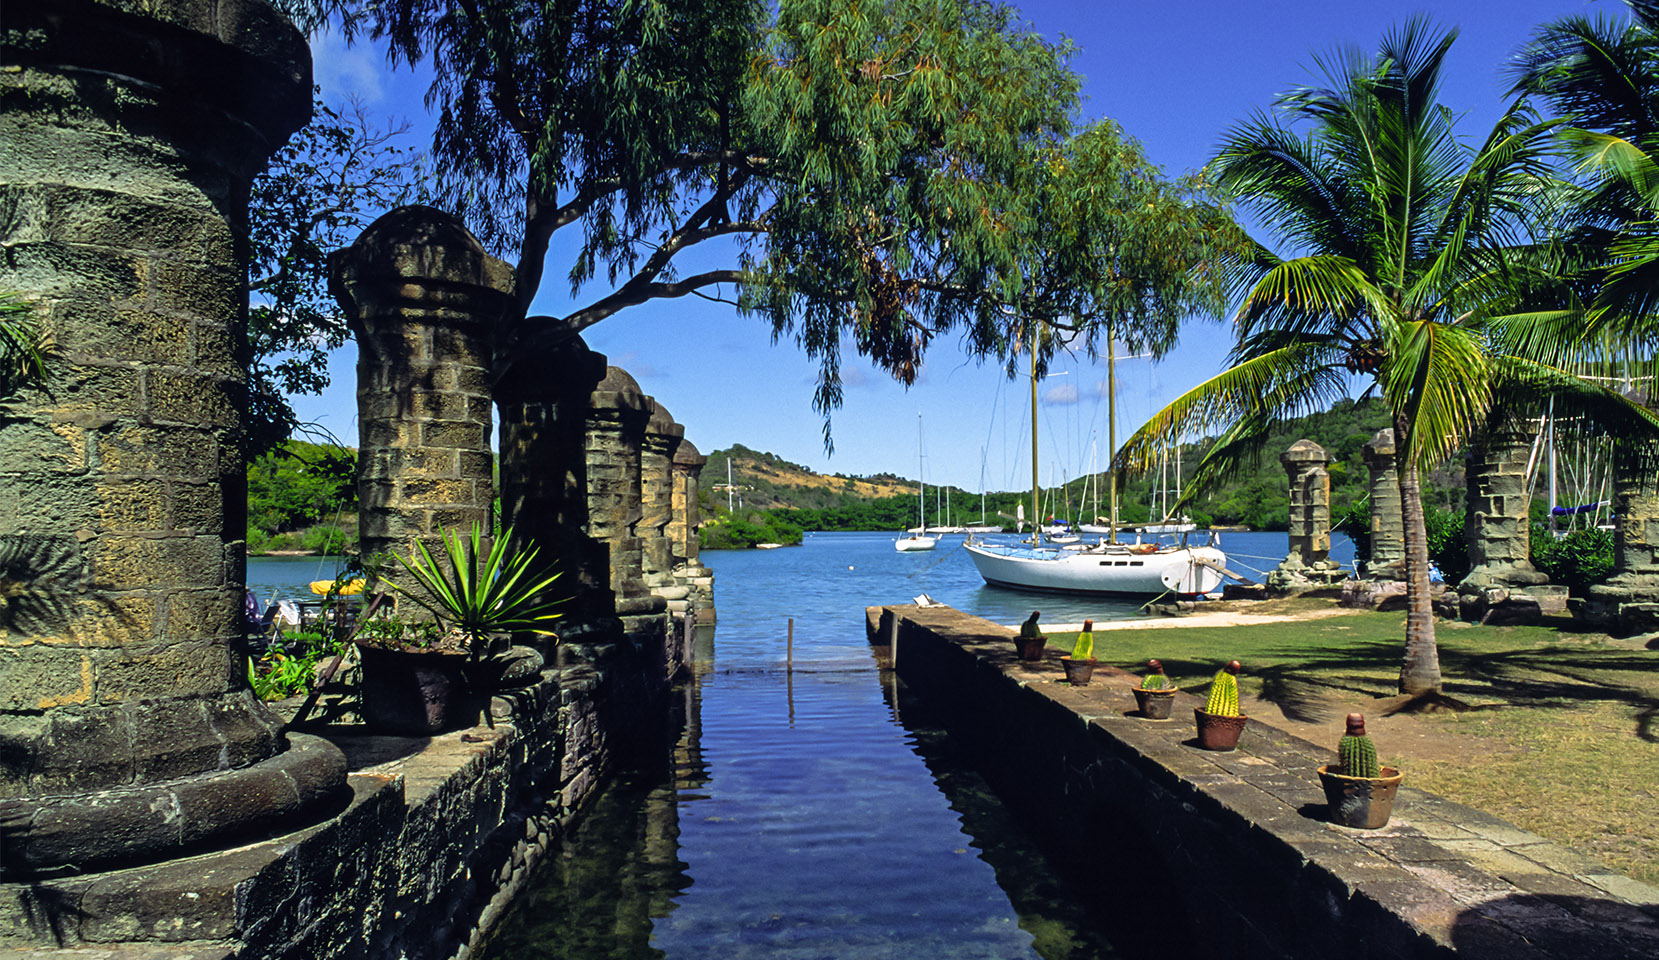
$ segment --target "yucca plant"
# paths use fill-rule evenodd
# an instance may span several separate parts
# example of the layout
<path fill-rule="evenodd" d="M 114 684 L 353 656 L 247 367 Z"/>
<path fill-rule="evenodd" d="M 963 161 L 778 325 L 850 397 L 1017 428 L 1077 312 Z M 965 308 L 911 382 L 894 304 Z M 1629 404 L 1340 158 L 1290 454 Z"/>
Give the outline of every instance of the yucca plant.
<path fill-rule="evenodd" d="M 475 662 L 483 657 L 490 633 L 527 632 L 553 637 L 548 624 L 561 615 L 553 609 L 558 601 L 543 601 L 542 596 L 560 575 L 537 568 L 538 549 L 532 545 L 511 553 L 512 529 L 501 532 L 486 551 L 482 527 L 475 522 L 466 538 L 446 532 L 443 536 L 444 562 L 437 560 L 423 543 L 417 543 L 411 558 L 395 557 L 413 581 L 413 586 L 387 581 L 390 588 L 430 611 L 434 616 L 465 637 L 469 654 Z"/>

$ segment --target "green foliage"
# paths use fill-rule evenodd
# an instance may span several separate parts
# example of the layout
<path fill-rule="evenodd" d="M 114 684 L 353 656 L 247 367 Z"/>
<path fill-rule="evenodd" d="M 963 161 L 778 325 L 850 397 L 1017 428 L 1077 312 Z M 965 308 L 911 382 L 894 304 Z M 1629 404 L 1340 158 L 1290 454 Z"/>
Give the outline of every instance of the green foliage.
<path fill-rule="evenodd" d="M 0 290 L 0 399 L 6 398 L 27 384 L 39 378 L 44 370 L 45 354 L 38 322 L 31 306 L 16 293 Z"/>
<path fill-rule="evenodd" d="M 1339 772 L 1345 776 L 1375 779 L 1382 776 L 1377 751 L 1374 743 L 1369 736 L 1362 733 L 1358 735 L 1344 735 L 1339 742 Z"/>
<path fill-rule="evenodd" d="M 298 425 L 286 394 L 316 394 L 328 385 L 327 354 L 350 338 L 344 318 L 328 289 L 327 254 L 350 244 L 371 218 L 406 201 L 419 174 L 410 152 L 395 142 L 406 128 L 378 129 L 358 103 L 337 111 L 316 99 L 311 121 L 286 141 L 252 185 L 249 210 L 250 302 L 248 333 L 249 407 L 247 425 L 247 456 L 250 461 L 276 448 Z"/>
<path fill-rule="evenodd" d="M 1207 713 L 1220 716 L 1240 716 L 1239 694 L 1236 675 L 1223 668 L 1215 676 L 1212 682 L 1205 709 Z"/>
<path fill-rule="evenodd" d="M 310 632 L 284 632 L 260 658 L 249 658 L 247 669 L 248 680 L 256 696 L 265 701 L 279 700 L 309 692 L 314 685 L 317 665 L 343 651 L 344 642 L 327 638 L 322 634 Z"/>
<path fill-rule="evenodd" d="M 1567 586 L 1573 596 L 1582 597 L 1587 595 L 1588 588 L 1609 578 L 1615 569 L 1614 537 L 1612 532 L 1593 528 L 1574 531 L 1559 539 L 1555 538 L 1544 524 L 1534 524 L 1531 529 L 1531 558 L 1534 565 L 1554 583 Z"/>
<path fill-rule="evenodd" d="M 760 543 L 777 543 L 787 545 L 798 545 L 804 537 L 803 529 L 778 515 L 760 511 L 726 512 L 722 506 L 698 529 L 699 549 L 737 549 L 750 548 Z"/>
<path fill-rule="evenodd" d="M 546 601 L 541 598 L 560 573 L 549 573 L 537 565 L 538 548 L 529 544 L 514 552 L 508 546 L 514 539 L 510 528 L 494 538 L 487 552 L 483 547 L 483 528 L 475 522 L 466 538 L 447 531 L 443 534 L 444 562 L 435 559 L 424 543 L 417 541 L 415 556 L 394 558 L 410 579 L 404 583 L 386 582 L 389 587 L 423 607 L 466 638 L 469 653 L 475 661 L 484 658 L 489 633 L 527 632 L 554 637 L 548 625 L 561 615 L 553 609 L 558 601 Z"/>
<path fill-rule="evenodd" d="M 428 649 L 440 644 L 443 630 L 439 623 L 429 620 L 407 621 L 392 613 L 378 613 L 373 617 L 363 620 L 358 626 L 355 640 L 365 645 L 390 649 Z"/>
<path fill-rule="evenodd" d="M 346 448 L 287 440 L 259 458 L 247 468 L 247 540 L 249 552 L 301 549 L 330 554 L 340 554 L 356 544 L 355 523 L 340 524 L 341 519 L 356 508 L 356 451 Z"/>
<path fill-rule="evenodd" d="M 1173 689 L 1171 685 L 1163 664 L 1160 659 L 1152 659 L 1147 661 L 1148 672 L 1141 682 L 1140 689 L 1147 690 L 1156 690 Z"/>

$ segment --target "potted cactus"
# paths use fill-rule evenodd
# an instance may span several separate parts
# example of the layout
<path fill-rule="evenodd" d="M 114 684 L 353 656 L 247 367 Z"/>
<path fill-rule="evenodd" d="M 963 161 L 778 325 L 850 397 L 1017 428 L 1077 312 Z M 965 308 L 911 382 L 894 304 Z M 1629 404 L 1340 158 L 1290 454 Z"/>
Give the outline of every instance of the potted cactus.
<path fill-rule="evenodd" d="M 1019 659 L 1023 661 L 1036 661 L 1041 659 L 1046 640 L 1037 624 L 1041 612 L 1034 610 L 1028 619 L 1022 622 L 1014 641 L 1018 652 Z"/>
<path fill-rule="evenodd" d="M 1088 685 L 1097 662 L 1093 652 L 1092 620 L 1085 620 L 1081 631 L 1069 656 L 1062 656 L 1061 660 L 1068 684 L 1076 686 Z"/>
<path fill-rule="evenodd" d="M 1173 685 L 1167 676 L 1160 660 L 1151 658 L 1147 664 L 1148 672 L 1134 692 L 1139 712 L 1144 719 L 1163 720 L 1169 719 L 1172 711 L 1174 696 L 1178 688 Z"/>
<path fill-rule="evenodd" d="M 1235 659 L 1218 671 L 1211 686 L 1209 698 L 1204 708 L 1195 708 L 1195 714 L 1198 743 L 1203 749 L 1222 751 L 1234 749 L 1248 718 L 1240 713 L 1237 680 L 1240 663 Z"/>
<path fill-rule="evenodd" d="M 1354 712 L 1346 717 L 1346 732 L 1339 744 L 1339 762 L 1336 766 L 1322 765 L 1317 769 L 1328 802 L 1328 819 L 1335 824 L 1356 828 L 1375 829 L 1386 825 L 1391 815 L 1392 805 L 1403 776 L 1396 768 L 1380 766 L 1375 745 L 1366 733 L 1364 715 Z"/>

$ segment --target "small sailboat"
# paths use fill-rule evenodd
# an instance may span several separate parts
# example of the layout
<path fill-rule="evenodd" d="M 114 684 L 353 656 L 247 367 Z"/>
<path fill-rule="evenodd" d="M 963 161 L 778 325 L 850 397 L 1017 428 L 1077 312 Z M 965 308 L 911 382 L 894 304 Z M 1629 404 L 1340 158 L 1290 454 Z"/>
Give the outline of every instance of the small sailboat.
<path fill-rule="evenodd" d="M 1220 588 L 1227 558 L 1214 542 L 1198 547 L 1151 542 L 1117 543 L 1117 500 L 1115 483 L 1110 489 L 1110 519 L 1107 537 L 1092 544 L 1046 544 L 1038 529 L 1030 539 L 1014 543 L 982 541 L 972 538 L 963 546 L 980 574 L 989 584 L 1031 590 L 1067 593 L 1194 597 Z M 1115 416 L 1112 405 L 1115 382 L 1114 358 L 1109 330 L 1107 350 L 1109 446 L 1115 449 Z M 1037 333 L 1034 327 L 1031 337 L 1031 387 L 1033 450 L 1035 455 Z M 1033 505 L 1040 504 L 1037 465 L 1033 457 Z"/>
<path fill-rule="evenodd" d="M 921 445 L 921 415 L 918 413 L 918 457 L 919 467 L 918 512 L 919 527 L 907 535 L 895 540 L 895 550 L 902 552 L 932 551 L 936 546 L 939 537 L 928 535 L 925 519 L 925 481 L 922 477 L 923 455 Z"/>

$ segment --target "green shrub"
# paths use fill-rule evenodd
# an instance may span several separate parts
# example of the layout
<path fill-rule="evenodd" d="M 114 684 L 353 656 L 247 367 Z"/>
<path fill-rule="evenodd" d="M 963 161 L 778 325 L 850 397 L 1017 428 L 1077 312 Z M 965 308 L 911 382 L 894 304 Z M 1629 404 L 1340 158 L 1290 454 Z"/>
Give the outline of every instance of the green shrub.
<path fill-rule="evenodd" d="M 1614 539 L 1612 532 L 1593 528 L 1575 531 L 1559 539 L 1555 538 L 1543 523 L 1532 526 L 1531 543 L 1532 563 L 1550 578 L 1551 582 L 1569 587 L 1570 593 L 1575 596 L 1584 596 L 1588 588 L 1611 577 L 1615 566 Z"/>

